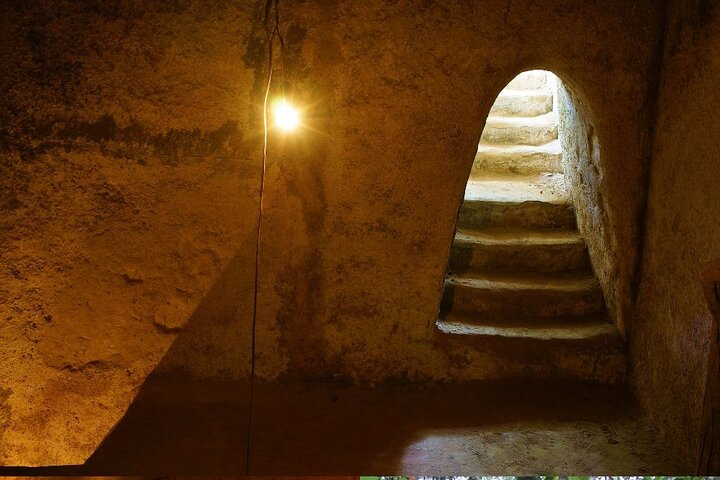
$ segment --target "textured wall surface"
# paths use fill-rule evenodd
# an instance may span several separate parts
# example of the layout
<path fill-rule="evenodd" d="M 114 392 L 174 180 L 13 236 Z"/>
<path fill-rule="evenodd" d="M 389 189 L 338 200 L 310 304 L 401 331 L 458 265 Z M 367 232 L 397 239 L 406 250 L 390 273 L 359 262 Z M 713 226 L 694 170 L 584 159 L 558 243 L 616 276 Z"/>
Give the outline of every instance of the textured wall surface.
<path fill-rule="evenodd" d="M 651 108 L 648 92 L 656 77 L 661 18 L 658 2 L 554 2 L 551 7 L 540 1 L 449 3 L 352 1 L 288 5 L 298 29 L 292 74 L 305 102 L 313 108 L 312 128 L 274 154 L 269 177 L 268 228 L 265 235 L 260 307 L 258 372 L 269 379 L 287 373 L 324 375 L 343 374 L 371 383 L 383 378 L 458 379 L 491 377 L 517 371 L 519 366 L 494 352 L 438 343 L 433 335 L 441 283 L 456 214 L 488 110 L 502 87 L 523 69 L 540 68 L 556 72 L 588 105 L 602 151 L 603 169 L 591 185 L 602 201 L 580 207 L 606 210 L 587 213 L 606 225 L 607 239 L 595 240 L 596 251 L 606 249 L 597 263 L 607 293 L 618 314 L 624 326 L 643 206 Z"/>
<path fill-rule="evenodd" d="M 256 73 L 249 57 L 244 60 L 255 11 L 235 1 L 225 4 L 202 2 L 17 2 L 0 4 L 0 91 L 0 318 L 0 464 L 82 463 L 122 415 L 138 388 L 187 322 L 193 332 L 209 331 L 224 340 L 220 344 L 207 335 L 196 335 L 190 354 L 178 345 L 167 369 L 199 371 L 204 375 L 242 376 L 247 374 L 251 280 L 226 270 L 253 271 L 260 145 L 254 87 Z M 194 356 L 191 366 L 182 359 Z"/>
<path fill-rule="evenodd" d="M 700 276 L 705 264 L 720 257 L 720 113 L 717 109 L 720 97 L 717 87 L 720 80 L 720 8 L 713 1 L 671 1 L 670 6 L 656 138 L 654 148 L 643 272 L 632 343 L 633 380 L 639 396 L 662 430 L 694 461 L 701 433 L 701 406 L 706 378 L 707 356 L 710 346 L 711 315 L 703 294 Z"/>
<path fill-rule="evenodd" d="M 608 170 L 611 166 L 601 146 L 596 129 L 597 119 L 584 99 L 570 87 L 560 83 L 558 89 L 559 140 L 562 146 L 566 185 L 576 208 L 578 228 L 586 240 L 593 266 L 603 288 L 607 308 L 624 336 L 626 332 L 628 311 L 632 296 L 633 280 L 637 274 L 634 263 L 637 259 L 638 251 L 635 247 L 618 250 L 617 244 L 621 230 L 613 229 L 613 219 L 618 217 L 618 211 L 613 209 L 613 198 L 608 189 Z M 636 232 L 632 231 L 626 235 L 636 236 Z M 638 192 L 643 189 L 638 185 Z"/>
<path fill-rule="evenodd" d="M 121 417 L 146 375 L 169 349 L 162 371 L 203 377 L 240 378 L 247 374 L 261 136 L 258 105 L 262 94 L 264 44 L 259 3 L 181 0 L 170 2 L 64 0 L 53 3 L 15 1 L 0 4 L 0 188 L 0 273 L 1 315 L 0 464 L 81 463 Z M 602 148 L 603 178 L 594 184 L 605 199 L 601 204 L 612 254 L 601 262 L 607 295 L 629 289 L 638 235 L 637 222 L 645 198 L 643 176 L 649 129 L 649 86 L 654 75 L 662 18 L 656 1 L 511 1 L 441 2 L 347 1 L 284 2 L 285 67 L 292 93 L 305 110 L 305 129 L 288 137 L 272 134 L 262 243 L 258 330 L 258 374 L 269 380 L 288 375 L 348 377 L 369 384 L 391 379 L 458 380 L 518 374 L 525 367 L 502 352 L 485 351 L 438 340 L 434 327 L 454 221 L 486 115 L 501 88 L 523 69 L 540 68 L 554 71 L 588 103 Z"/>

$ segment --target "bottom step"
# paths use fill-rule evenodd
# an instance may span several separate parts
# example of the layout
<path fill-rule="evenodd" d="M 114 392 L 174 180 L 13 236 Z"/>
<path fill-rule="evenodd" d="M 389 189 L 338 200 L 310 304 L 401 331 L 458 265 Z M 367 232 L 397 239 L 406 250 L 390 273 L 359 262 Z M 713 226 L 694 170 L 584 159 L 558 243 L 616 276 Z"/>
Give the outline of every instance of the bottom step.
<path fill-rule="evenodd" d="M 575 326 L 563 322 L 556 324 L 521 325 L 517 324 L 506 325 L 497 322 L 487 323 L 463 321 L 461 316 L 438 320 L 436 332 L 437 341 L 452 350 L 463 348 L 495 356 L 507 372 L 522 372 L 522 376 L 530 378 L 568 378 L 606 383 L 623 383 L 626 376 L 626 356 L 624 344 L 615 326 L 600 317 L 581 319 Z"/>
<path fill-rule="evenodd" d="M 565 340 L 588 341 L 597 341 L 602 340 L 615 341 L 620 339 L 615 325 L 603 315 L 545 317 L 480 315 L 474 313 L 449 311 L 437 323 L 437 328 L 445 334 L 476 336 L 497 336 L 509 338 L 517 338 L 532 339 L 540 341 Z"/>

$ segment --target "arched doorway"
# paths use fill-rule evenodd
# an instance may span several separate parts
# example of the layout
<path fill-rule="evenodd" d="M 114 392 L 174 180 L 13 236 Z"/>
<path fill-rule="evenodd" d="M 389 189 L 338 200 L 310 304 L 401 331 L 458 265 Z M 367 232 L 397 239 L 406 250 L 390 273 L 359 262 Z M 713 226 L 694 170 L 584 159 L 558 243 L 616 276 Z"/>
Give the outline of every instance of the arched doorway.
<path fill-rule="evenodd" d="M 437 327 L 443 334 L 544 342 L 550 348 L 553 341 L 565 346 L 569 340 L 576 346 L 584 343 L 612 345 L 618 352 L 618 366 L 623 364 L 620 337 L 607 312 L 602 289 L 592 267 L 586 242 L 578 230 L 575 211 L 570 193 L 566 187 L 558 112 L 558 88 L 560 81 L 552 72 L 533 70 L 519 74 L 502 90 L 492 107 L 482 134 L 458 217 Z"/>

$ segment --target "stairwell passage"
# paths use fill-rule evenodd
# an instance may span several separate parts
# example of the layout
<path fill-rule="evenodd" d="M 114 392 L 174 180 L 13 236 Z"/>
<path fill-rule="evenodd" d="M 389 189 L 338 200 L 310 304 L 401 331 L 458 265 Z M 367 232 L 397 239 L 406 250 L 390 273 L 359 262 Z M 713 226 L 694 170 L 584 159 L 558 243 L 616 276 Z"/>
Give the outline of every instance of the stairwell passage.
<path fill-rule="evenodd" d="M 502 91 L 492 108 L 482 135 L 457 222 L 437 327 L 443 336 L 483 348 L 499 342 L 507 357 L 526 364 L 530 376 L 555 377 L 570 369 L 585 380 L 623 381 L 625 373 L 624 344 L 607 313 L 601 288 L 592 268 L 587 247 L 577 228 L 574 207 L 565 186 L 557 117 L 554 107 L 554 76 L 548 72 L 532 71 L 519 75 Z"/>

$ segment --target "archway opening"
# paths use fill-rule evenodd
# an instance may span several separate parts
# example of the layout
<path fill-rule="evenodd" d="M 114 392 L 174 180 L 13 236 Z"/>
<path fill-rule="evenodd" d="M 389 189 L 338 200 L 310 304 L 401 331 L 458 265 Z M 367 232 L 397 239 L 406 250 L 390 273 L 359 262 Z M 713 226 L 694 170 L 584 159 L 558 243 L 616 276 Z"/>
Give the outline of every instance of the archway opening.
<path fill-rule="evenodd" d="M 491 109 L 480 140 L 457 220 L 437 327 L 444 334 L 451 336 L 514 339 L 519 342 L 541 343 L 546 347 L 560 349 L 551 356 L 553 365 L 542 365 L 542 361 L 534 361 L 532 368 L 563 369 L 556 363 L 582 361 L 595 366 L 598 340 L 612 352 L 613 359 L 601 362 L 605 372 L 591 372 L 594 377 L 622 378 L 624 365 L 621 339 L 607 312 L 602 288 L 594 272 L 585 240 L 578 230 L 575 209 L 570 191 L 567 187 L 562 136 L 557 93 L 565 91 L 558 77 L 548 71 L 534 70 L 519 74 L 501 91 Z M 569 344 L 573 344 L 573 353 L 562 354 Z M 587 349 L 576 349 L 585 342 Z M 576 355 L 586 355 L 587 359 L 578 359 Z"/>

